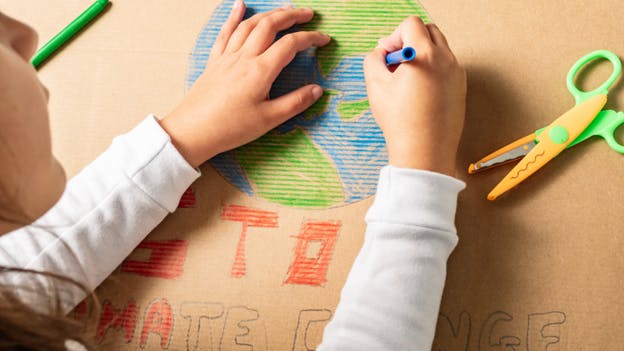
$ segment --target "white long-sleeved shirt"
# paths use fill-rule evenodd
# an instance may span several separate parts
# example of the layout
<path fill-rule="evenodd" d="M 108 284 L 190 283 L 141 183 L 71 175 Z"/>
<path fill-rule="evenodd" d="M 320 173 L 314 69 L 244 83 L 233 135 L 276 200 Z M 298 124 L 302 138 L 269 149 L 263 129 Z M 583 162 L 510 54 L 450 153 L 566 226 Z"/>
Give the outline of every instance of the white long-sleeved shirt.
<path fill-rule="evenodd" d="M 319 350 L 427 350 L 431 347 L 445 276 L 447 259 L 457 242 L 454 220 L 458 192 L 464 187 L 463 183 L 453 178 L 430 172 L 404 169 L 387 166 L 382 169 L 375 201 L 366 218 L 368 225 L 364 245 L 353 266 L 342 292 L 341 299 L 333 319 L 327 327 Z M 198 171 L 190 166 L 173 146 L 169 137 L 151 115 L 130 132 L 114 139 L 110 148 L 67 183 L 67 189 L 57 204 L 41 218 L 32 224 L 0 237 L 0 266 L 22 268 L 59 274 L 81 283 L 89 289 L 95 289 L 167 214 L 174 211 L 182 194 L 199 175 Z M 85 297 L 83 291 L 63 281 L 22 273 L 2 273 L 0 283 L 19 286 L 20 298 L 43 312 L 50 307 L 50 296 L 60 295 L 63 311 L 68 312 Z"/>
<path fill-rule="evenodd" d="M 454 220 L 458 194 L 466 185 L 455 178 L 432 172 L 386 166 L 381 171 L 375 200 L 366 217 L 367 227 L 364 244 L 352 267 L 341 294 L 341 298 L 332 321 L 325 328 L 323 341 L 317 351 L 341 350 L 431 350 L 446 273 L 446 262 L 457 242 Z"/>
<path fill-rule="evenodd" d="M 0 266 L 23 268 L 62 275 L 84 284 L 87 289 L 95 289 L 169 213 L 175 210 L 182 194 L 195 179 L 199 177 L 199 172 L 190 166 L 174 147 L 169 137 L 154 118 L 150 116 L 130 132 L 114 139 L 112 145 L 94 161 L 68 182 L 65 192 L 55 206 L 34 223 L 0 237 Z M 85 297 L 84 292 L 76 287 L 56 280 L 22 273 L 8 274 L 0 274 L 2 280 L 10 279 L 9 284 L 24 287 L 19 290 L 24 299 L 43 311 L 50 306 L 50 300 L 45 297 L 60 294 L 63 311 L 68 312 Z"/>

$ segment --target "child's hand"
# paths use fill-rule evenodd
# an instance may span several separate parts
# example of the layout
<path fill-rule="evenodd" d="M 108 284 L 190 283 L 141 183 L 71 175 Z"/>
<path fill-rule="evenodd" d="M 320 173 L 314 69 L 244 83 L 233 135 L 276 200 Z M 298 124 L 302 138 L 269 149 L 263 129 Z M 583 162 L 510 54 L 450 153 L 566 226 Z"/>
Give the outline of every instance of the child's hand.
<path fill-rule="evenodd" d="M 175 146 L 191 165 L 197 166 L 219 153 L 232 149 L 256 139 L 278 125 L 308 108 L 322 95 L 322 87 L 312 84 L 270 101 L 269 96 L 270 88 L 280 72 L 295 57 L 296 53 L 314 46 L 323 46 L 330 42 L 330 37 L 319 32 L 301 31 L 285 35 L 274 43 L 276 34 L 297 24 L 310 21 L 314 15 L 312 9 L 295 9 L 284 7 L 256 15 L 242 22 L 246 7 L 242 1 L 237 1 L 227 21 L 223 27 L 214 45 L 205 70 L 180 104 L 159 123 L 169 133 Z"/>
<path fill-rule="evenodd" d="M 450 49 L 442 32 L 433 24 L 425 25 L 420 18 L 413 16 L 403 22 L 392 35 L 381 40 L 378 47 L 367 56 L 364 64 L 367 89 L 373 113 L 384 134 L 386 140 L 390 164 L 400 167 L 421 169 L 454 175 L 456 154 L 464 123 L 466 92 L 466 76 Z M 385 64 L 385 54 L 409 46 L 416 48 L 417 54 L 415 61 L 400 64 L 396 71 L 390 72 Z"/>

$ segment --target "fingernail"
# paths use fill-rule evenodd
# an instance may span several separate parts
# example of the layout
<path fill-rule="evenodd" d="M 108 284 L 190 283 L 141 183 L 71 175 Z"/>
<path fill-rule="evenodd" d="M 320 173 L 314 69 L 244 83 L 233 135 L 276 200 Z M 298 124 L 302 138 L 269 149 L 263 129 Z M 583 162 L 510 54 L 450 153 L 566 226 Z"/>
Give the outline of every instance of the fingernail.
<path fill-rule="evenodd" d="M 238 10 L 242 5 L 243 0 L 236 0 L 234 3 L 232 10 Z"/>
<path fill-rule="evenodd" d="M 323 94 L 323 90 L 320 86 L 316 86 L 312 88 L 312 94 L 315 100 L 318 100 Z"/>
<path fill-rule="evenodd" d="M 314 14 L 314 13 L 313 9 L 309 8 L 303 8 L 303 11 L 309 14 Z"/>

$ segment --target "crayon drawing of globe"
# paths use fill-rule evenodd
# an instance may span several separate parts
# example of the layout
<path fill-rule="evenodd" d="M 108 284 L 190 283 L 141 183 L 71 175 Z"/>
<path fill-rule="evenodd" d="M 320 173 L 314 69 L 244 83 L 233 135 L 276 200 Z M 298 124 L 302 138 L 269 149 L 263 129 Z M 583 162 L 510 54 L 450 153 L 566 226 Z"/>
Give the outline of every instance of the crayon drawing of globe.
<path fill-rule="evenodd" d="M 387 154 L 382 133 L 374 120 L 368 104 L 362 66 L 365 54 L 376 46 L 378 39 L 389 34 L 407 15 L 416 14 L 427 21 L 426 11 L 414 0 L 302 0 L 280 1 L 247 0 L 248 16 L 288 4 L 297 7 L 312 7 L 316 12 L 315 20 L 298 29 L 319 30 L 332 35 L 333 41 L 326 47 L 302 52 L 285 69 L 272 87 L 271 98 L 282 95 L 306 84 L 319 83 L 325 92 L 322 98 L 309 109 L 252 143 L 213 158 L 210 163 L 225 179 L 246 194 L 288 207 L 318 209 L 342 206 L 362 200 L 374 194 L 379 171 L 387 162 Z M 234 0 L 225 0 L 218 6 L 198 37 L 190 57 L 186 85 L 189 89 L 203 71 L 213 44 L 232 7 Z"/>

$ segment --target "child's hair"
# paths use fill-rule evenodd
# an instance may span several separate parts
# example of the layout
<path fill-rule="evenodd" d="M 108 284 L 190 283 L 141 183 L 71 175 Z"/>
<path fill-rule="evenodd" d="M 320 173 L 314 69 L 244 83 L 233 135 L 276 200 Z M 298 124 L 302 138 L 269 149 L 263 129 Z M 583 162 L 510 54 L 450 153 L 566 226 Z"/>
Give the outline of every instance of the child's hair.
<path fill-rule="evenodd" d="M 66 351 L 68 343 L 81 345 L 86 350 L 95 350 L 91 331 L 88 330 L 87 318 L 80 320 L 64 315 L 62 307 L 62 302 L 58 294 L 51 295 L 49 300 L 48 313 L 43 313 L 28 305 L 18 297 L 21 287 L 0 285 L 0 351 Z M 23 269 L 0 267 L 0 274 L 29 274 L 36 275 L 67 284 L 73 285 L 88 293 L 88 291 L 84 286 L 77 282 L 62 276 L 49 273 Z M 86 318 L 94 312 L 93 310 L 99 308 L 96 300 L 92 294 L 88 294 Z"/>

